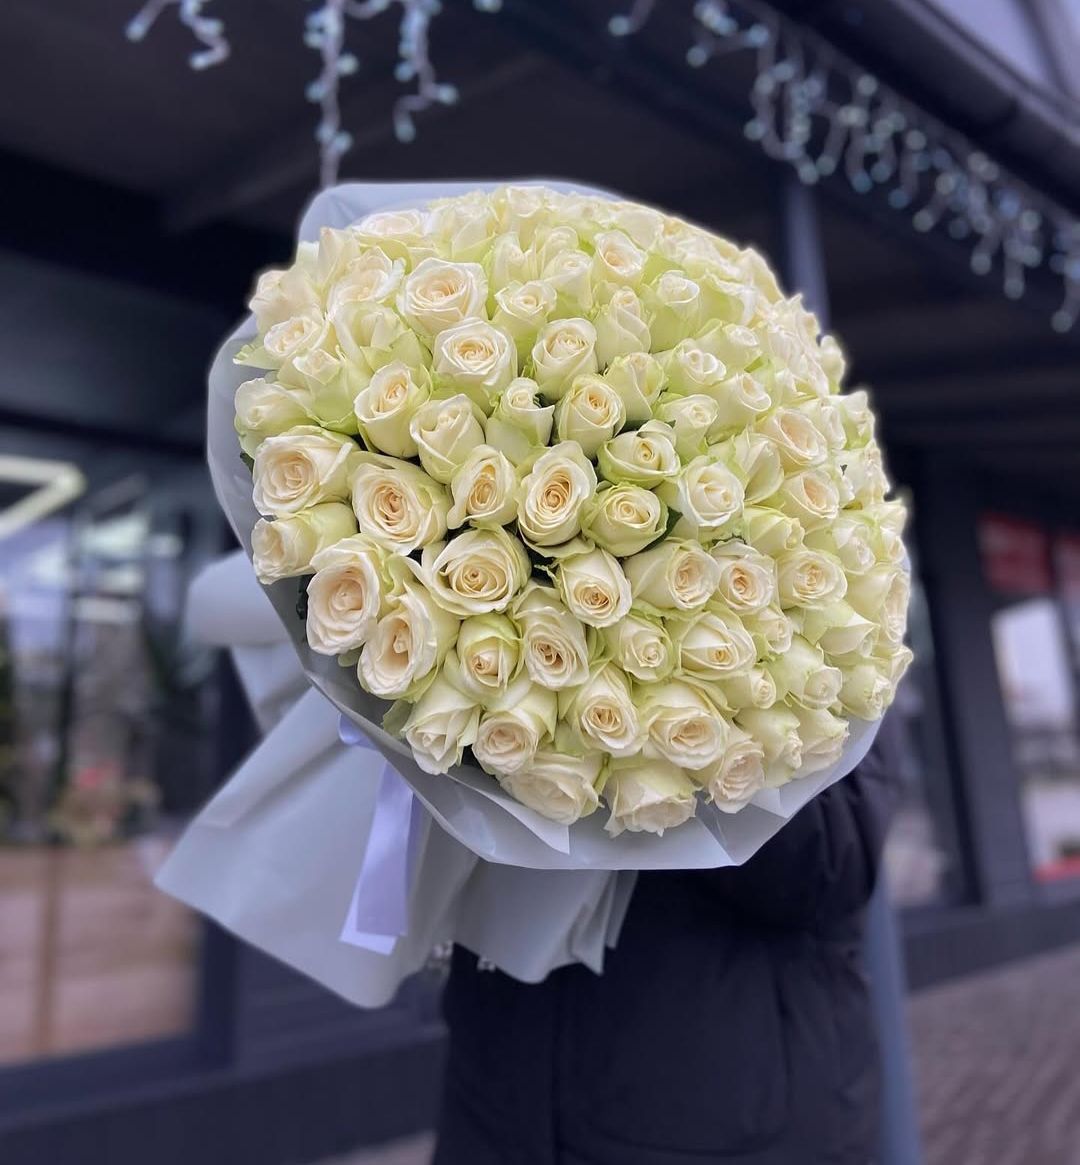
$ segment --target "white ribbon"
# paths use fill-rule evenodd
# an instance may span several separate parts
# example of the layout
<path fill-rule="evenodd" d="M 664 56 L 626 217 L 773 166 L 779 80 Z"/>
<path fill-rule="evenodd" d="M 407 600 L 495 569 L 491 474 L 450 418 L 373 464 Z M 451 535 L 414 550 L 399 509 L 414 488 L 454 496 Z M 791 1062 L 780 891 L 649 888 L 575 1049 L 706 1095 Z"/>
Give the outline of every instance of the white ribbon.
<path fill-rule="evenodd" d="M 410 891 L 423 829 L 422 808 L 409 785 L 387 764 L 383 769 L 370 831 L 362 863 L 340 938 L 342 942 L 385 955 L 391 954 L 398 940 L 407 933 Z M 372 748 L 370 742 L 351 720 L 342 715 L 339 724 L 339 737 L 345 745 Z"/>

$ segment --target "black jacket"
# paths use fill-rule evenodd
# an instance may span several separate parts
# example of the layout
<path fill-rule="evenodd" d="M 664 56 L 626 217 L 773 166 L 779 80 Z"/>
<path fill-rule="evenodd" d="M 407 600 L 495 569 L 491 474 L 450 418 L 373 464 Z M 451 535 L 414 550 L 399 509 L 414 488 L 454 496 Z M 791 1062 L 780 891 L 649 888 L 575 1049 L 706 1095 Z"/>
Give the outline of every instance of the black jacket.
<path fill-rule="evenodd" d="M 873 888 L 887 824 L 899 794 L 881 743 L 854 773 L 817 797 L 744 867 L 711 871 L 641 873 L 621 936 L 600 977 L 580 965 L 559 969 L 540 985 L 525 985 L 497 971 L 480 970 L 469 952 L 456 950 L 444 1004 L 451 1037 L 436 1165 L 825 1165 L 868 1165 L 874 1155 L 877 1109 L 877 1058 L 866 986 L 861 968 L 862 913 Z"/>

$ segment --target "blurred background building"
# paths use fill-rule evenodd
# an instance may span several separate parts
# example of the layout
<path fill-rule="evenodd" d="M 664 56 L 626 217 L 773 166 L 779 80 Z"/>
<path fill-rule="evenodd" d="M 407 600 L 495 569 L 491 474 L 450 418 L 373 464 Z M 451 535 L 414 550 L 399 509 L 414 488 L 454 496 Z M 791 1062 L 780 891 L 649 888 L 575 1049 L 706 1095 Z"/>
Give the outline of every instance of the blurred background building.
<path fill-rule="evenodd" d="M 441 1064 L 436 984 L 421 977 L 383 1012 L 358 1013 L 156 893 L 149 879 L 173 838 L 250 743 L 253 731 L 227 662 L 185 640 L 180 620 L 185 582 L 229 543 L 202 462 L 204 371 L 259 267 L 288 260 L 296 216 L 320 180 L 313 107 L 303 100 L 320 58 L 303 46 L 303 0 L 214 0 L 205 12 L 226 19 L 233 56 L 223 67 L 191 72 L 192 37 L 170 8 L 138 45 L 123 36 L 139 0 L 6 0 L 0 11 L 0 1089 L 0 1161 L 15 1162 L 295 1163 L 430 1125 Z M 687 0 L 504 0 L 501 5 L 448 0 L 431 27 L 431 56 L 460 99 L 421 114 L 414 143 L 394 136 L 399 6 L 346 30 L 363 67 L 341 82 L 341 119 L 355 139 L 340 168 L 343 180 L 562 176 L 611 187 L 678 212 L 764 251 L 845 342 L 853 381 L 872 385 L 894 478 L 913 504 L 911 550 L 918 579 L 910 633 L 918 660 L 900 695 L 908 797 L 888 850 L 888 885 L 900 914 L 909 982 L 915 991 L 1080 941 L 1080 227 L 1080 4 L 1067 0 L 802 0 L 693 5 Z"/>

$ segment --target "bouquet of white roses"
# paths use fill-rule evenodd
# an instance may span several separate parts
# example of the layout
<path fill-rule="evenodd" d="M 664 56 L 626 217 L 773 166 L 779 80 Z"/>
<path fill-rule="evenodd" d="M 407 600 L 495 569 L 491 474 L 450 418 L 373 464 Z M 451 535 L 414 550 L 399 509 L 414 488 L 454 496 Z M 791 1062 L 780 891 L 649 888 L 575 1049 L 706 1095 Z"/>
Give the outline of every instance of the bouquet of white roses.
<path fill-rule="evenodd" d="M 213 641 L 236 646 L 241 674 L 270 734 L 196 821 L 159 878 L 165 888 L 358 1003 L 382 1003 L 439 941 L 456 940 L 527 981 L 574 960 L 600 970 L 641 868 L 710 868 L 745 861 L 816 793 L 857 766 L 911 656 L 903 641 L 910 581 L 901 536 L 905 511 L 888 493 L 865 392 L 842 393 L 843 354 L 796 299 L 785 299 L 761 257 L 657 211 L 596 192 L 551 184 L 513 187 L 421 186 L 343 186 L 318 195 L 304 220 L 294 265 L 259 279 L 250 317 L 225 343 L 210 374 L 209 461 L 217 493 L 303 670 L 285 662 L 234 567 L 207 575 L 191 604 Z"/>

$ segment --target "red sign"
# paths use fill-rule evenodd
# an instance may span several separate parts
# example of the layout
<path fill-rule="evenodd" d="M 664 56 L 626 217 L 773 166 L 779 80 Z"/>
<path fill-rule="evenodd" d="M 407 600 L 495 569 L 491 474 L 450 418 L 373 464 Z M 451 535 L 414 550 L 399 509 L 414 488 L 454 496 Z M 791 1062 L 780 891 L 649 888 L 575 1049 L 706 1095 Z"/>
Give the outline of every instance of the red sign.
<path fill-rule="evenodd" d="M 1047 595 L 1052 589 L 1049 536 L 1043 528 L 1034 523 L 998 514 L 982 514 L 978 523 L 978 535 L 984 571 L 988 583 L 993 589 L 1012 595 Z"/>

